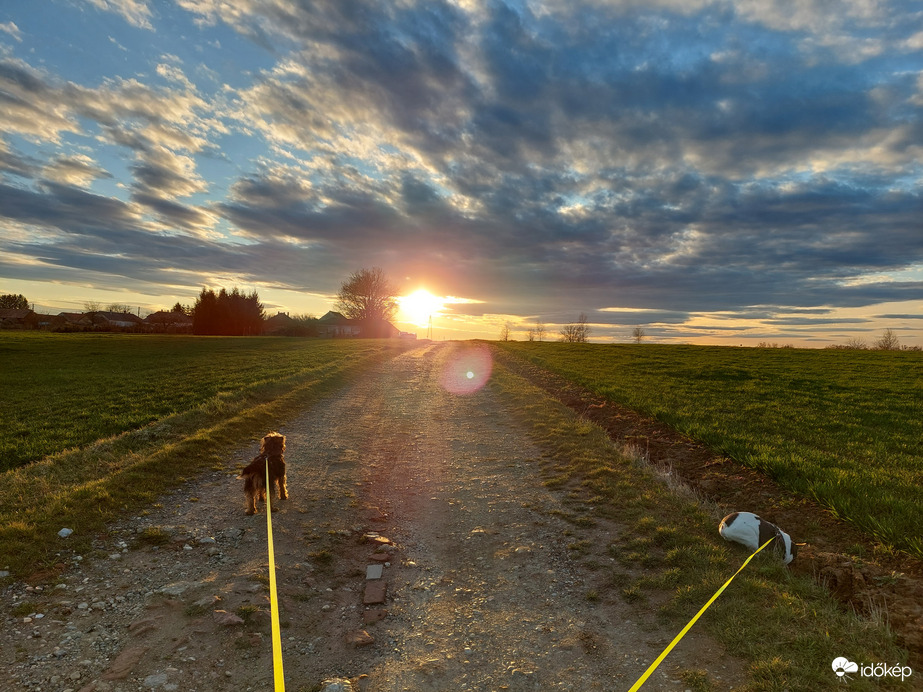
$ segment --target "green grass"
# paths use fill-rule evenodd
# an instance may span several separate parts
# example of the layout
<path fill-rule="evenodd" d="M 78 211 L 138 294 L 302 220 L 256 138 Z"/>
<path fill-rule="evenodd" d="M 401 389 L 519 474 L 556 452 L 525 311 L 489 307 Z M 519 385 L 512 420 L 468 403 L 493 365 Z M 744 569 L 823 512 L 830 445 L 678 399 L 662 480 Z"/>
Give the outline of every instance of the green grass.
<path fill-rule="evenodd" d="M 38 332 L 0 332 L 0 360 L 3 370 L 3 394 L 0 400 L 0 472 L 66 449 L 78 448 L 200 406 L 220 395 L 235 395 L 267 383 L 334 370 L 345 359 L 361 358 L 382 348 L 382 342 L 366 340 L 311 340 L 256 337 L 246 338 L 105 334 L 53 334 Z"/>
<path fill-rule="evenodd" d="M 89 551 L 93 534 L 103 530 L 106 523 L 126 513 L 140 511 L 164 492 L 206 468 L 224 468 L 225 454 L 233 447 L 258 437 L 361 373 L 372 363 L 391 357 L 408 344 L 381 340 L 318 340 L 216 337 L 25 334 L 0 334 L 0 349 L 7 357 L 15 387 L 4 386 L 0 418 L 0 440 L 7 441 L 12 424 L 25 429 L 36 442 L 32 456 L 41 448 L 46 456 L 0 473 L 0 561 L 17 576 L 53 565 L 62 544 L 56 532 L 64 526 L 75 530 L 65 545 L 79 552 Z M 101 423 L 112 399 L 128 410 L 124 416 L 113 415 Z"/>
<path fill-rule="evenodd" d="M 761 470 L 792 491 L 813 498 L 888 545 L 923 558 L 923 541 L 919 529 L 923 521 L 923 354 L 917 352 L 852 351 L 645 345 L 611 345 L 507 342 L 500 346 L 578 383 L 611 400 L 651 416 L 753 468 Z"/>
<path fill-rule="evenodd" d="M 601 569 L 594 570 L 592 600 L 599 608 L 611 603 L 627 603 L 638 611 L 637 621 L 657 624 L 664 632 L 676 634 L 741 565 L 741 552 L 718 537 L 715 527 L 717 519 L 697 502 L 671 492 L 650 469 L 622 455 L 603 429 L 589 423 L 521 378 L 501 366 L 495 368 L 491 385 L 509 401 L 509 410 L 542 449 L 541 475 L 566 480 L 556 492 L 565 500 L 574 501 L 581 490 L 583 503 L 592 504 L 595 513 L 625 527 L 601 541 L 598 526 L 569 527 L 570 542 L 593 554 L 598 563 L 611 565 L 608 575 Z M 837 681 L 830 664 L 836 657 L 848 655 L 854 661 L 891 661 L 905 665 L 908 657 L 885 628 L 844 611 L 829 593 L 809 577 L 797 577 L 772 556 L 758 555 L 702 616 L 686 636 L 693 637 L 702 628 L 747 665 L 750 680 L 741 692 L 811 692 L 835 688 Z M 851 680 L 850 689 L 867 691 L 906 688 L 899 680 Z M 706 672 L 686 671 L 681 676 L 688 688 L 703 690 L 712 688 Z"/>

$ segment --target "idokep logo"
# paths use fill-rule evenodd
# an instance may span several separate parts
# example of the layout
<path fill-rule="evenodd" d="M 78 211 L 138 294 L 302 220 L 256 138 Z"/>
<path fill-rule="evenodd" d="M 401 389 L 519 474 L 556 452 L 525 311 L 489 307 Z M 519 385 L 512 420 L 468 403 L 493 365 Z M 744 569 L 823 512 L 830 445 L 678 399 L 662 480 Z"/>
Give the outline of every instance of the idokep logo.
<path fill-rule="evenodd" d="M 843 678 L 848 673 L 853 673 L 858 672 L 859 668 L 858 664 L 851 662 L 844 657 L 837 657 L 832 663 L 832 667 L 835 673 L 838 677 Z"/>
<path fill-rule="evenodd" d="M 864 664 L 860 665 L 843 657 L 837 657 L 832 663 L 833 670 L 841 681 L 847 680 L 850 674 L 859 673 L 861 677 L 879 678 L 888 677 L 900 678 L 902 682 L 912 675 L 912 670 L 909 666 L 891 665 L 884 663 Z"/>
<path fill-rule="evenodd" d="M 836 673 L 837 677 L 841 678 L 848 673 L 859 673 L 859 665 L 841 656 L 838 658 L 833 659 L 833 672 Z"/>

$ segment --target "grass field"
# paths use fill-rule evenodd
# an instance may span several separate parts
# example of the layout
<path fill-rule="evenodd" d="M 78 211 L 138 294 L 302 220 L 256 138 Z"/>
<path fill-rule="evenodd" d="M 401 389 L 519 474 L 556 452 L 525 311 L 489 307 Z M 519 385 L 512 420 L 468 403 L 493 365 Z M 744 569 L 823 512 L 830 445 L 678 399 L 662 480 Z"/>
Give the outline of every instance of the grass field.
<path fill-rule="evenodd" d="M 371 362 L 389 357 L 408 345 L 394 340 L 337 340 L 89 334 L 0 333 L 0 364 L 3 380 L 0 415 L 0 567 L 22 575 L 54 562 L 58 529 L 66 526 L 75 530 L 74 549 L 85 549 L 92 534 L 123 513 L 134 511 L 192 475 L 211 466 L 223 468 L 224 456 L 231 447 L 257 438 L 360 372 Z"/>
<path fill-rule="evenodd" d="M 49 334 L 37 332 L 0 332 L 0 359 L 3 371 L 3 394 L 0 400 L 0 472 L 66 449 L 77 448 L 199 406 L 217 396 L 243 392 L 266 383 L 320 373 L 383 348 L 380 341 L 310 341 L 295 339 L 239 338 L 102 334 Z"/>
<path fill-rule="evenodd" d="M 611 345 L 507 342 L 499 345 L 585 386 L 611 400 L 646 413 L 752 467 L 763 470 L 787 488 L 813 498 L 887 544 L 923 558 L 923 382 L 923 353 L 913 352 L 852 351 L 644 345 Z"/>
<path fill-rule="evenodd" d="M 87 335 L 0 334 L 0 365 L 5 386 L 0 401 L 0 439 L 5 445 L 12 420 L 27 421 L 21 439 L 44 439 L 32 452 L 41 458 L 4 472 L 0 492 L 0 567 L 22 577 L 60 561 L 60 527 L 75 529 L 67 548 L 91 553 L 93 538 L 114 518 L 143 510 L 167 489 L 211 466 L 227 473 L 227 452 L 276 426 L 408 344 L 372 341 Z M 563 516 L 574 529 L 565 536 L 598 579 L 587 599 L 599 603 L 623 600 L 636 606 L 639 623 L 653 615 L 678 630 L 740 564 L 741 552 L 714 535 L 715 518 L 700 503 L 671 493 L 650 470 L 620 454 L 603 432 L 528 383 L 498 366 L 492 382 L 544 452 L 540 462 L 545 485 L 568 495 Z M 757 558 L 700 621 L 732 654 L 747 659 L 753 684 L 744 689 L 775 692 L 826 689 L 832 677 L 829 661 L 848 652 L 852 660 L 907 662 L 888 631 L 840 609 L 820 585 L 793 575 L 775 560 Z M 568 347 L 558 344 L 506 344 L 514 352 L 547 360 L 550 368 L 571 368 L 574 380 L 583 371 L 616 391 L 622 387 L 611 372 L 635 370 L 631 386 L 669 415 L 683 399 L 710 388 L 717 400 L 734 396 L 745 371 L 765 369 L 778 357 L 775 370 L 761 374 L 765 390 L 780 385 L 792 353 L 715 351 L 743 357 L 743 361 L 707 360 L 681 348 L 625 347 L 619 361 L 609 361 L 622 347 Z M 627 528 L 583 549 L 600 516 L 623 524 Z M 681 381 L 725 368 L 737 378 L 723 381 L 716 374 L 699 383 L 671 384 L 663 373 L 671 363 Z M 691 689 L 720 689 L 706 671 L 688 670 L 681 676 Z M 859 690 L 903 689 L 900 683 L 854 680 L 849 687 Z M 919 365 L 898 361 L 902 378 L 914 371 L 919 394 Z M 855 376 L 844 379 L 843 388 L 868 389 Z M 674 404 L 668 407 L 665 392 L 670 386 Z M 107 426 L 93 427 L 99 417 Z"/>
<path fill-rule="evenodd" d="M 565 535 L 574 559 L 589 571 L 587 601 L 602 603 L 622 601 L 635 607 L 639 624 L 656 618 L 667 630 L 678 631 L 741 565 L 746 551 L 719 538 L 714 529 L 719 516 L 692 493 L 670 488 L 651 468 L 611 443 L 606 432 L 503 368 L 496 368 L 492 384 L 509 400 L 516 415 L 544 450 L 540 468 L 546 487 L 563 495 L 561 509 L 553 510 L 573 527 Z M 845 650 L 858 661 L 899 661 L 906 666 L 910 658 L 883 624 L 840 607 L 824 586 L 807 576 L 797 576 L 772 556 L 759 554 L 705 613 L 692 630 L 706 629 L 733 655 L 748 661 L 749 682 L 739 689 L 746 692 L 810 692 L 838 687 L 829 664 Z M 712 669 L 673 670 L 670 674 L 686 684 L 675 689 L 711 690 L 727 688 Z M 849 681 L 850 690 L 910 689 L 898 679 L 854 679 Z M 668 689 L 654 676 L 642 689 Z M 611 531 L 602 520 L 615 520 L 624 530 Z"/>

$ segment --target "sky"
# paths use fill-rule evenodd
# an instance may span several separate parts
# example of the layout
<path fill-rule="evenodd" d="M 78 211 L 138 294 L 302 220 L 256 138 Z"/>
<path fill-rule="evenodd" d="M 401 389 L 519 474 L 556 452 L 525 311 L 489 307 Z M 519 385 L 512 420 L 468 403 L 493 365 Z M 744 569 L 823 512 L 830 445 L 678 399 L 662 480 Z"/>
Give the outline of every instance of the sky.
<path fill-rule="evenodd" d="M 518 340 L 538 321 L 554 339 L 561 326 L 586 313 L 593 342 L 627 342 L 639 325 L 650 342 L 749 345 L 765 342 L 820 347 L 857 338 L 871 344 L 888 327 L 908 346 L 923 341 L 923 4 L 910 0 L 394 0 L 8 0 L 0 5 L 0 293 L 22 293 L 43 312 L 80 309 L 86 301 L 132 305 L 145 311 L 192 303 L 203 287 L 257 291 L 268 313 L 325 314 L 350 273 L 380 266 L 404 296 L 422 289 L 441 299 L 425 311 L 401 311 L 397 326 L 425 336 L 431 314 L 434 338 L 498 338 L 505 323 Z"/>

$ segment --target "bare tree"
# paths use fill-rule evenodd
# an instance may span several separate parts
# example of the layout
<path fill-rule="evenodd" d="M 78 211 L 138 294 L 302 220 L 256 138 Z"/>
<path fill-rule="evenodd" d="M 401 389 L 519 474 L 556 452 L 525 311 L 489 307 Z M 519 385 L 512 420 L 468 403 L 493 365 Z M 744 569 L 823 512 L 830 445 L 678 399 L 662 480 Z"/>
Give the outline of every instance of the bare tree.
<path fill-rule="evenodd" d="M 126 304 L 117 303 L 113 303 L 106 306 L 106 311 L 110 312 L 119 313 L 132 313 L 132 307 Z"/>
<path fill-rule="evenodd" d="M 850 337 L 846 342 L 844 346 L 846 349 L 853 350 L 864 350 L 868 348 L 868 347 L 865 341 L 859 337 Z"/>
<path fill-rule="evenodd" d="M 538 321 L 536 324 L 534 329 L 535 333 L 535 337 L 537 341 L 543 341 L 546 333 L 546 328 L 543 322 Z"/>
<path fill-rule="evenodd" d="M 901 346 L 897 335 L 889 327 L 875 343 L 875 348 L 879 350 L 900 350 Z"/>
<path fill-rule="evenodd" d="M 336 306 L 347 318 L 362 320 L 392 320 L 397 311 L 396 289 L 380 268 L 375 267 L 371 269 L 362 269 L 354 273 L 342 285 Z"/>
<path fill-rule="evenodd" d="M 587 322 L 587 317 L 585 313 L 580 313 L 577 322 L 568 324 L 563 327 L 560 332 L 562 341 L 570 343 L 586 343 L 588 339 L 590 328 Z"/>
<path fill-rule="evenodd" d="M 530 328 L 527 333 L 527 337 L 529 342 L 535 342 L 536 332 L 535 328 Z"/>
<path fill-rule="evenodd" d="M 86 301 L 83 303 L 84 311 L 87 313 L 95 313 L 101 311 L 101 303 L 97 301 Z"/>
<path fill-rule="evenodd" d="M 632 332 L 632 336 L 636 343 L 640 344 L 646 336 L 645 330 L 641 326 L 636 326 Z"/>
<path fill-rule="evenodd" d="M 500 332 L 500 341 L 510 341 L 511 326 L 510 322 L 506 321 L 502 326 Z"/>

